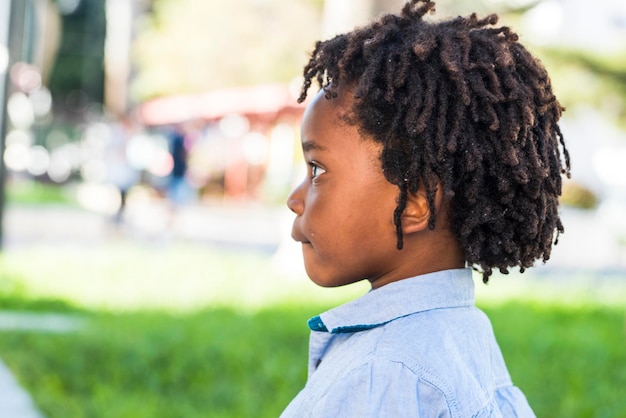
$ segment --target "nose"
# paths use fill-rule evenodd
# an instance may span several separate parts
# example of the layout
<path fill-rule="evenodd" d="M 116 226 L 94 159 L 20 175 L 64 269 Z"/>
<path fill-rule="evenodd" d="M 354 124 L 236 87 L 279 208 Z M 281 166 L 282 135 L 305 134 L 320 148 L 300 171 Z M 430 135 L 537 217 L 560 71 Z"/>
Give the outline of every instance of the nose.
<path fill-rule="evenodd" d="M 304 209 L 303 190 L 303 183 L 302 183 L 292 190 L 287 199 L 287 205 L 289 209 L 293 212 L 298 215 L 302 215 Z"/>

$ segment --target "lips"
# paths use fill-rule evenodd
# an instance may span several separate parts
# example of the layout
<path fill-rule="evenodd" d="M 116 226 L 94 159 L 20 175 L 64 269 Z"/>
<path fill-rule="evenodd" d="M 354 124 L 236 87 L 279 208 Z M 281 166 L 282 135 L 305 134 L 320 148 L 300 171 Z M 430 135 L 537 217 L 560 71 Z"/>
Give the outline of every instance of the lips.
<path fill-rule="evenodd" d="M 300 234 L 298 234 L 292 231 L 292 235 L 291 233 L 292 239 L 293 239 L 297 242 L 299 242 L 303 244 L 310 244 L 310 242 L 307 238 Z"/>
<path fill-rule="evenodd" d="M 299 223 L 297 218 L 294 222 L 292 229 L 291 237 L 297 242 L 299 242 L 303 244 L 310 244 L 310 242 L 306 236 L 304 235 L 299 227 Z"/>

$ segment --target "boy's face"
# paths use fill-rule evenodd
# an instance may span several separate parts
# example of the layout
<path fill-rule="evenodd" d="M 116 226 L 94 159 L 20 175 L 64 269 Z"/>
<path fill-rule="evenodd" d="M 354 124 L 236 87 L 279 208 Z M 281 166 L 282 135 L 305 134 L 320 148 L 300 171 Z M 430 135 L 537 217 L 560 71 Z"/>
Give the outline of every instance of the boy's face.
<path fill-rule="evenodd" d="M 374 287 L 377 280 L 385 282 L 397 269 L 401 252 L 396 249 L 397 238 L 393 218 L 394 210 L 397 204 L 398 188 L 385 179 L 379 158 L 382 146 L 372 140 L 360 136 L 356 127 L 348 124 L 340 119 L 340 115 L 348 110 L 352 100 L 350 92 L 340 92 L 339 98 L 328 100 L 320 91 L 305 111 L 301 129 L 302 146 L 305 159 L 308 164 L 307 176 L 302 183 L 293 190 L 288 199 L 288 206 L 297 216 L 293 224 L 292 237 L 302 243 L 305 267 L 308 275 L 318 285 L 329 287 L 344 285 L 368 278 Z"/>

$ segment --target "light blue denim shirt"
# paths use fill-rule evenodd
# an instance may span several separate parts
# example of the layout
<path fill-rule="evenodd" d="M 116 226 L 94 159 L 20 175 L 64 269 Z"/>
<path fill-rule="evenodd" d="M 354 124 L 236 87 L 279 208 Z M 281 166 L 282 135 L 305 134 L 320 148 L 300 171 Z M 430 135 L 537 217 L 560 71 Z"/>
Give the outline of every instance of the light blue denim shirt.
<path fill-rule="evenodd" d="M 310 320 L 309 375 L 306 385 L 282 414 L 281 418 L 384 417 L 508 417 L 535 417 L 522 391 L 513 386 L 489 320 L 474 304 L 474 285 L 470 268 L 439 272 L 393 282 Z"/>

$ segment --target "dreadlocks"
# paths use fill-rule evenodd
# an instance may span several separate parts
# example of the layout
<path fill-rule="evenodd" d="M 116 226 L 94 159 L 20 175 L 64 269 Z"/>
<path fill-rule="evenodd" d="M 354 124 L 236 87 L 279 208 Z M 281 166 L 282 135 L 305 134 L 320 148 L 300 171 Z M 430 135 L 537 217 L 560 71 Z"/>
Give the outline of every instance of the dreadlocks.
<path fill-rule="evenodd" d="M 467 263 L 482 274 L 485 284 L 495 268 L 506 274 L 509 267 L 519 266 L 521 273 L 538 259 L 549 260 L 553 239 L 555 244 L 564 229 L 558 214 L 558 198 L 561 193 L 561 175 L 570 173 L 569 155 L 557 122 L 563 110 L 553 93 L 548 75 L 542 65 L 518 41 L 518 36 L 507 27 L 494 27 L 498 19 L 496 14 L 479 20 L 475 14 L 435 23 L 424 21 L 423 16 L 434 11 L 434 1 L 413 0 L 405 5 L 400 15 L 388 14 L 369 25 L 316 44 L 310 60 L 304 69 L 304 81 L 298 102 L 303 102 L 314 79 L 323 88 L 328 99 L 336 97 L 338 86 L 345 85 L 352 89 L 355 98 L 349 121 L 357 126 L 362 134 L 382 144 L 381 163 L 387 180 L 399 188 L 398 204 L 394 214 L 398 250 L 404 246 L 400 218 L 406 206 L 408 194 L 424 187 L 431 211 L 428 227 L 435 228 L 435 194 L 439 186 L 450 199 L 450 227 L 463 249 Z"/>

